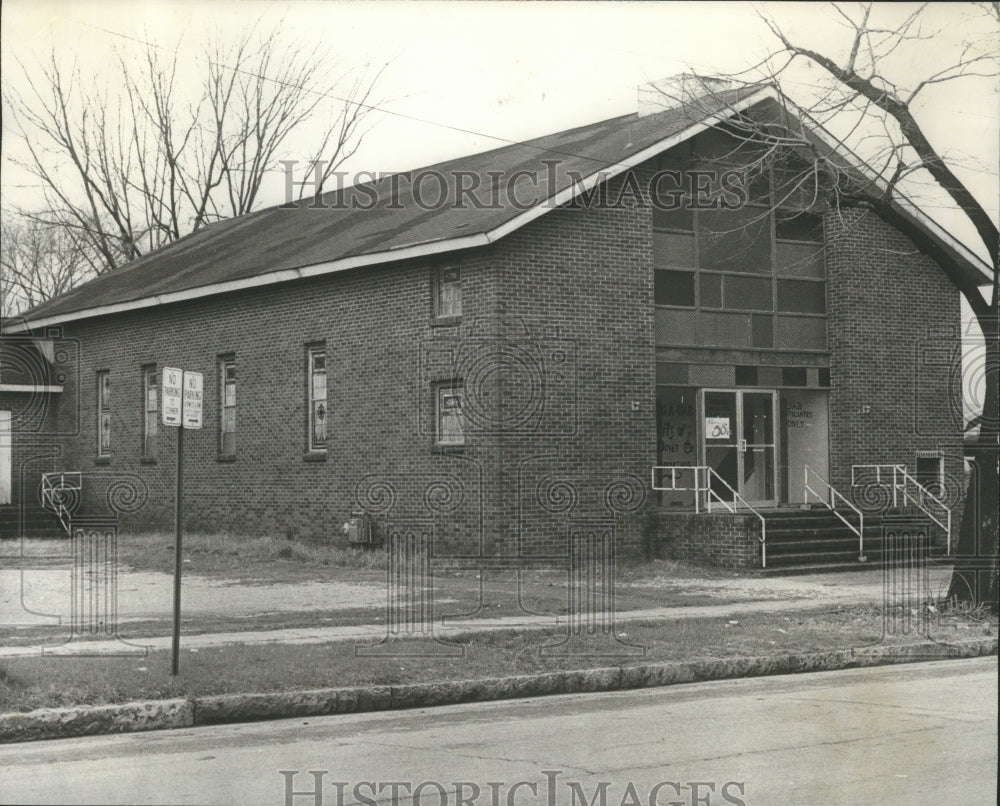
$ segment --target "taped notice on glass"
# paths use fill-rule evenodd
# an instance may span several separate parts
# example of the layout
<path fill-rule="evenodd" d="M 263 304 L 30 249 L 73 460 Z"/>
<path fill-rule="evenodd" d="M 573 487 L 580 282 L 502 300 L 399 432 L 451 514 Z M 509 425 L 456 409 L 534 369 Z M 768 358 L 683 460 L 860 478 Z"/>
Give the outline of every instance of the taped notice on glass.
<path fill-rule="evenodd" d="M 727 441 L 730 437 L 730 418 L 726 417 L 707 417 L 705 423 L 705 433 L 706 439 L 717 440 L 723 439 Z"/>

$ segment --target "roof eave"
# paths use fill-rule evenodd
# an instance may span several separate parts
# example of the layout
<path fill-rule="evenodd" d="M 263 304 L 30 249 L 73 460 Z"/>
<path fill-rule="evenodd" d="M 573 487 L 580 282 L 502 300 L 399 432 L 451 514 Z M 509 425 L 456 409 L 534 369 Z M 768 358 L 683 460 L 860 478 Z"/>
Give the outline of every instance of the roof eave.
<path fill-rule="evenodd" d="M 599 183 L 609 180 L 707 129 L 730 116 L 768 99 L 788 104 L 830 148 L 846 157 L 853 167 L 877 183 L 882 181 L 860 158 L 797 105 L 780 94 L 776 87 L 768 85 L 746 97 L 612 165 L 595 171 L 489 231 L 418 244 L 385 251 L 347 257 L 296 268 L 262 274 L 247 278 L 139 298 L 130 301 L 30 319 L 30 314 L 3 328 L 3 333 L 16 333 L 32 329 L 245 290 L 305 278 L 316 277 L 362 267 L 450 252 L 490 244 L 525 226 L 550 210 L 570 202 Z M 992 271 L 979 257 L 911 203 L 911 209 L 906 210 L 934 237 L 953 249 L 982 279 L 983 285 L 992 282 Z"/>

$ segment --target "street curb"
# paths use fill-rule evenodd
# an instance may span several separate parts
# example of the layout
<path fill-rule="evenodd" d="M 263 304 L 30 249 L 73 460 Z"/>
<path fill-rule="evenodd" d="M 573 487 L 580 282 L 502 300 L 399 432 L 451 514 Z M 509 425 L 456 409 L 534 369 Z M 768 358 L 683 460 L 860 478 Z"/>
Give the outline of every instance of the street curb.
<path fill-rule="evenodd" d="M 458 681 L 245 694 L 214 695 L 187 699 L 158 700 L 109 705 L 37 710 L 23 713 L 0 714 L 0 743 L 155 730 L 289 718 L 400 709 L 561 694 L 635 689 L 695 682 L 809 672 L 996 655 L 999 647 L 997 637 L 946 643 L 926 643 L 906 645 L 886 645 L 822 652 L 643 664 Z"/>

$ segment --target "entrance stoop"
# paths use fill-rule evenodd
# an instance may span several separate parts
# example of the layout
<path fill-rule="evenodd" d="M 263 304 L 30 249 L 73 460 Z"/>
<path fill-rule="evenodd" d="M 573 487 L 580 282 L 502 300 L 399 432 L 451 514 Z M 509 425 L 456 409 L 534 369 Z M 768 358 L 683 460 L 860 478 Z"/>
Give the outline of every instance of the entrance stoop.
<path fill-rule="evenodd" d="M 903 516 L 922 526 L 931 537 L 929 559 L 945 558 L 946 554 L 945 538 L 941 529 L 921 514 L 902 510 L 894 510 L 881 515 L 867 514 L 865 518 L 864 537 L 864 554 L 867 561 L 859 561 L 859 538 L 838 517 L 827 509 L 766 513 L 767 531 L 767 567 L 756 569 L 761 575 L 783 575 L 853 571 L 881 567 L 883 526 L 885 519 Z"/>

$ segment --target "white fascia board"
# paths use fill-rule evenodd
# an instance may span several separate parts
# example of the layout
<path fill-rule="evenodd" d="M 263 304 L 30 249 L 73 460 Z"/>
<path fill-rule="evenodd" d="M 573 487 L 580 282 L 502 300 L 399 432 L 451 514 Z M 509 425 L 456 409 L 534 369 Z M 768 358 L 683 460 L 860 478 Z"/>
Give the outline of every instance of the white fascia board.
<path fill-rule="evenodd" d="M 61 393 L 63 390 L 63 386 L 59 385 L 10 384 L 6 384 L 0 383 L 0 393 L 6 392 L 11 393 Z"/>
<path fill-rule="evenodd" d="M 627 158 L 590 174 L 578 183 L 574 183 L 486 234 L 492 242 L 498 240 L 539 217 L 549 210 L 567 203 L 600 183 L 611 179 L 637 166 L 676 145 L 685 141 L 725 119 L 769 97 L 773 97 L 774 89 L 767 87 L 675 134 L 663 139 Z"/>
<path fill-rule="evenodd" d="M 961 255 L 981 273 L 986 283 L 993 283 L 993 269 L 978 255 L 962 242 L 955 238 L 933 219 L 923 212 L 918 205 L 897 189 L 896 196 L 906 202 L 905 206 L 896 202 L 902 211 L 916 219 L 919 224 L 929 230 L 936 238 L 949 246 Z M 807 112 L 790 100 L 784 97 L 784 102 L 801 119 L 809 125 L 811 131 L 836 153 L 844 157 L 851 166 L 869 179 L 882 191 L 888 190 L 888 183 L 879 175 L 872 170 L 871 166 L 857 155 L 847 145 L 837 138 Z"/>
<path fill-rule="evenodd" d="M 11 334 L 34 328 L 39 328 L 87 318 L 104 316 L 190 300 L 290 281 L 297 279 L 319 276 L 360 267 L 490 244 L 487 235 L 479 234 L 432 242 L 381 252 L 364 254 L 300 268 L 267 273 L 248 278 L 192 288 L 176 292 L 170 292 L 106 306 L 101 306 L 27 321 L 23 319 L 5 327 L 2 332 Z"/>

